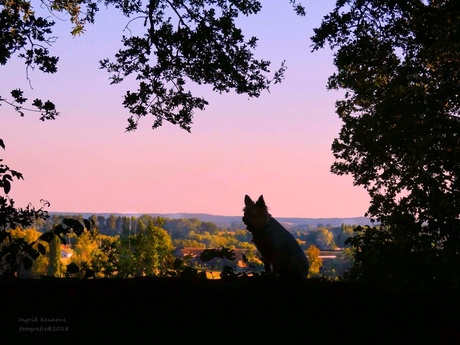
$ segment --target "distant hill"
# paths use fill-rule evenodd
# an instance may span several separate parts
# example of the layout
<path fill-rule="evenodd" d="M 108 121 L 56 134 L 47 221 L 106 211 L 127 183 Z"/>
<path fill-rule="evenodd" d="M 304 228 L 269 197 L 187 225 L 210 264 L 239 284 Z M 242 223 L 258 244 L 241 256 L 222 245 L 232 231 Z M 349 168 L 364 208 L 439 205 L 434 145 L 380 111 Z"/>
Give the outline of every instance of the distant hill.
<path fill-rule="evenodd" d="M 319 224 L 326 225 L 331 225 L 335 227 L 345 224 L 354 225 L 370 225 L 372 224 L 368 218 L 364 217 L 334 218 L 310 218 L 288 217 L 277 217 L 276 219 L 284 225 L 288 227 L 315 226 Z M 219 227 L 229 228 L 233 225 L 242 224 L 242 216 L 225 216 L 202 213 L 147 213 L 149 216 L 175 219 L 186 218 L 195 218 L 201 221 L 211 222 L 215 224 Z M 107 217 L 111 215 L 117 216 L 138 217 L 144 215 L 145 213 L 98 213 L 58 212 L 50 212 L 50 215 L 80 215 L 84 218 L 87 218 L 93 215 Z"/>

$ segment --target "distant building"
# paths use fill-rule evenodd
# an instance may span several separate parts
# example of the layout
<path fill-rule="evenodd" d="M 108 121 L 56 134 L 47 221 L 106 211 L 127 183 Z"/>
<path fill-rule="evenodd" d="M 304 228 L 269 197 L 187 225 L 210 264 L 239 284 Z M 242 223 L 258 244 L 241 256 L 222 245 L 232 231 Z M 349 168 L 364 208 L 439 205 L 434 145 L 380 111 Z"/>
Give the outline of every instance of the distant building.
<path fill-rule="evenodd" d="M 70 263 L 70 260 L 74 253 L 70 246 L 71 245 L 65 245 L 61 244 L 61 262 L 66 265 Z"/>
<path fill-rule="evenodd" d="M 65 245 L 61 245 L 61 258 L 70 258 L 74 254 L 72 248 L 71 250 L 70 246 Z"/>

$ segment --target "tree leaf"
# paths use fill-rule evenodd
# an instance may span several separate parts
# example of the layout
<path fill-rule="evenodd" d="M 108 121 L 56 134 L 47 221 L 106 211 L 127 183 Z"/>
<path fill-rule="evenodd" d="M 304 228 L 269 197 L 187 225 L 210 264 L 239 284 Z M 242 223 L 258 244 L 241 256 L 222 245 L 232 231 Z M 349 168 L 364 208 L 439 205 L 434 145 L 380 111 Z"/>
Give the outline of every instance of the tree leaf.
<path fill-rule="evenodd" d="M 59 238 L 62 244 L 65 244 L 63 245 L 67 244 L 67 242 L 65 238 L 60 235 L 58 235 Z"/>
<path fill-rule="evenodd" d="M 46 253 L 46 247 L 40 243 L 37 245 L 38 251 L 39 251 L 41 255 L 45 255 Z"/>
<path fill-rule="evenodd" d="M 95 272 L 92 270 L 88 268 L 86 270 L 83 278 L 87 279 L 88 278 L 94 278 L 95 276 Z"/>
<path fill-rule="evenodd" d="M 91 222 L 87 219 L 83 219 L 84 224 L 87 230 L 90 231 L 91 229 Z"/>
<path fill-rule="evenodd" d="M 48 243 L 52 241 L 53 240 L 55 236 L 54 232 L 50 231 L 44 233 L 39 237 L 39 241 L 40 240 L 44 241 Z"/>
<path fill-rule="evenodd" d="M 79 268 L 77 264 L 73 263 L 70 263 L 70 264 L 66 266 L 66 272 L 72 274 L 78 273 L 79 272 Z"/>
<path fill-rule="evenodd" d="M 40 253 L 35 249 L 33 247 L 31 244 L 27 244 L 23 246 L 23 248 L 24 252 L 28 254 L 33 260 L 35 260 L 39 257 Z"/>
<path fill-rule="evenodd" d="M 70 227 L 65 227 L 61 224 L 59 224 L 53 229 L 54 233 L 55 234 L 60 237 L 62 235 L 68 235 L 70 233 L 71 229 Z"/>
<path fill-rule="evenodd" d="M 64 218 L 63 221 L 64 224 L 70 227 L 74 231 L 77 236 L 79 236 L 84 232 L 85 228 L 83 224 L 79 221 L 75 219 L 71 218 Z"/>
<path fill-rule="evenodd" d="M 5 194 L 8 194 L 10 192 L 11 188 L 11 184 L 8 180 L 4 179 L 6 180 L 3 180 L 3 187 Z"/>

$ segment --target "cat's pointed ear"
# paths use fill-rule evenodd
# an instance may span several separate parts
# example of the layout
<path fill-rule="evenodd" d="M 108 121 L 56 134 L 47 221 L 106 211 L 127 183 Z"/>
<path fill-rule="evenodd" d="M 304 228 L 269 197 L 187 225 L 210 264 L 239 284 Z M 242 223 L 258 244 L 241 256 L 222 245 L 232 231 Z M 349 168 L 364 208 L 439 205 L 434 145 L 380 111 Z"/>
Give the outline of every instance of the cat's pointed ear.
<path fill-rule="evenodd" d="M 260 195 L 259 199 L 257 200 L 256 204 L 259 205 L 265 206 L 265 202 L 263 196 L 264 195 Z"/>
<path fill-rule="evenodd" d="M 247 195 L 245 195 L 244 201 L 246 206 L 249 205 L 255 204 L 254 203 L 251 198 Z"/>

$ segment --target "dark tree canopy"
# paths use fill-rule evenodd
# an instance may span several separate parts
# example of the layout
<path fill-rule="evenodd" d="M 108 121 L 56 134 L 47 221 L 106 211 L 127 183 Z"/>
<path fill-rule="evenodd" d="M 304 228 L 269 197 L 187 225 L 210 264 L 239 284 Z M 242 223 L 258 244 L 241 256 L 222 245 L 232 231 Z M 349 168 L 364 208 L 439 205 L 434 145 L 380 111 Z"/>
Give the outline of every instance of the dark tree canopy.
<path fill-rule="evenodd" d="M 252 97 L 257 97 L 272 84 L 281 83 L 286 67 L 283 62 L 275 72 L 270 71 L 270 61 L 255 59 L 254 54 L 257 44 L 257 37 L 246 39 L 241 29 L 236 26 L 235 21 L 241 15 L 248 16 L 257 14 L 262 8 L 261 2 L 254 0 L 152 0 L 148 1 L 104 0 L 104 6 L 117 8 L 126 18 L 128 36 L 123 35 L 121 41 L 123 48 L 118 51 L 113 60 L 108 58 L 101 60 L 99 66 L 111 74 L 110 79 L 112 84 L 120 83 L 128 76 L 134 77 L 138 85 L 137 90 L 130 90 L 125 93 L 123 104 L 129 111 L 127 131 L 135 130 L 140 119 L 149 114 L 154 116 L 153 128 L 160 127 L 165 120 L 190 132 L 195 110 L 203 110 L 208 103 L 204 98 L 194 96 L 188 87 L 188 83 L 211 85 L 214 91 L 221 93 L 232 91 Z M 50 48 L 54 42 L 52 16 L 41 17 L 36 15 L 32 2 L 21 0 L 0 0 L 0 64 L 4 65 L 14 56 L 24 60 L 27 69 L 36 68 L 46 73 L 56 73 L 59 58 L 51 54 Z M 72 35 L 81 34 L 87 26 L 96 20 L 97 12 L 102 9 L 102 2 L 89 0 L 75 0 L 67 1 L 41 0 L 35 5 L 45 7 L 52 15 L 61 12 L 68 14 L 73 25 Z M 34 110 L 40 112 L 42 120 L 55 118 L 58 114 L 54 102 L 35 99 L 32 103 Z M 24 115 L 26 100 L 23 90 L 12 90 L 9 99 L 0 95 L 0 101 L 14 106 L 20 114 Z M 298 15 L 305 15 L 304 8 L 293 0 L 289 1 Z"/>
<path fill-rule="evenodd" d="M 353 176 L 355 185 L 364 186 L 372 199 L 367 215 L 382 223 L 381 227 L 368 227 L 352 240 L 357 250 L 354 273 L 357 278 L 393 283 L 412 280 L 460 282 L 460 70 L 460 7 L 457 0 L 423 1 L 350 1 L 338 0 L 334 10 L 323 18 L 321 26 L 315 30 L 313 50 L 329 45 L 333 50 L 337 72 L 329 78 L 328 89 L 342 89 L 346 92 L 344 99 L 337 102 L 336 109 L 344 124 L 332 147 L 335 160 L 331 168 L 332 172 L 339 175 L 348 174 Z"/>

